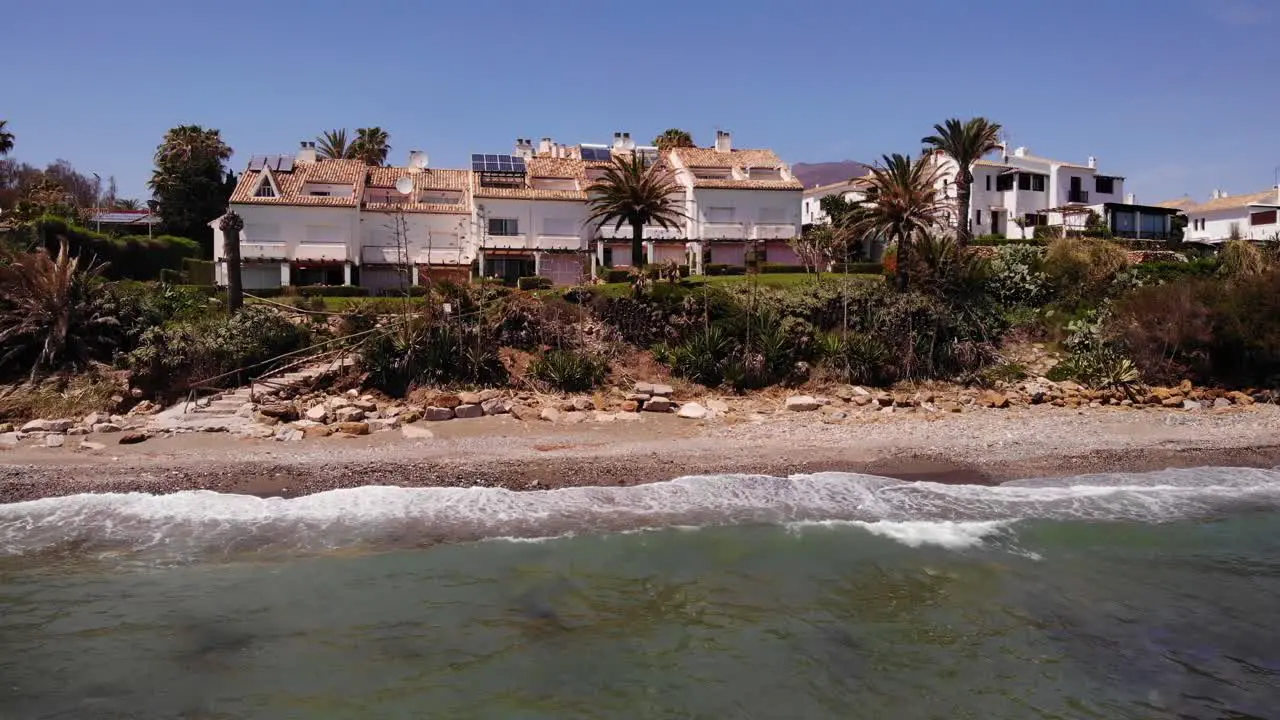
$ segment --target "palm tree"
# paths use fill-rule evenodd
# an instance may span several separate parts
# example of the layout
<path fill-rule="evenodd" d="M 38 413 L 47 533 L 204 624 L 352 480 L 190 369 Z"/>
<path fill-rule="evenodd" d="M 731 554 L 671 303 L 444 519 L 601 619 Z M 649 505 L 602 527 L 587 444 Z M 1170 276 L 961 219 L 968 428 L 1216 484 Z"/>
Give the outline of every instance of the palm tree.
<path fill-rule="evenodd" d="M 846 231 L 853 237 L 880 237 L 897 244 L 896 280 L 899 290 L 906 290 L 909 280 L 909 269 L 913 242 L 938 228 L 946 214 L 946 201 L 935 186 L 940 169 L 926 157 L 913 161 L 909 156 L 894 154 L 883 156 L 882 162 L 872 167 L 868 180 L 868 200 L 847 220 Z"/>
<path fill-rule="evenodd" d="M 654 139 L 653 144 L 661 150 L 665 150 L 678 147 L 695 147 L 695 144 L 690 133 L 686 131 L 676 128 L 672 128 L 665 131 Z"/>
<path fill-rule="evenodd" d="M 12 150 L 15 144 L 15 136 L 7 130 L 7 120 L 0 120 L 0 157 L 9 154 Z"/>
<path fill-rule="evenodd" d="M 970 204 L 973 179 L 972 165 L 989 152 L 1001 147 L 1000 138 L 1001 125 L 977 116 L 964 122 L 954 118 L 933 126 L 936 134 L 923 138 L 922 142 L 950 157 L 959 166 L 955 182 L 957 194 L 957 241 L 962 247 L 968 243 L 971 237 L 970 220 L 971 211 Z"/>
<path fill-rule="evenodd" d="M 617 230 L 625 223 L 632 227 L 632 267 L 641 269 L 646 263 L 643 242 L 644 227 L 648 224 L 656 224 L 665 229 L 678 228 L 687 217 L 681 208 L 681 200 L 677 197 L 683 190 L 668 170 L 657 164 L 647 164 L 639 154 L 615 156 L 612 164 L 605 169 L 604 175 L 589 187 L 590 198 L 588 203 L 590 211 L 586 224 L 595 223 L 597 229 L 613 221 Z"/>
<path fill-rule="evenodd" d="M 388 133 L 379 127 L 361 128 L 356 130 L 356 138 L 351 147 L 351 157 L 362 160 L 366 165 L 375 166 L 384 165 L 390 149 Z"/>
<path fill-rule="evenodd" d="M 113 209 L 124 211 L 135 211 L 142 210 L 141 203 L 138 199 L 130 198 L 117 198 L 113 204 Z"/>
<path fill-rule="evenodd" d="M 344 128 L 326 131 L 316 138 L 318 157 L 326 159 L 347 159 L 353 157 L 353 145 L 348 142 L 347 132 Z"/>
<path fill-rule="evenodd" d="M 243 302 L 242 274 L 240 246 L 240 233 L 244 226 L 243 218 L 233 211 L 229 211 L 219 220 L 219 228 L 224 232 L 224 259 L 227 269 L 228 305 L 228 311 L 234 314 L 239 310 Z"/>

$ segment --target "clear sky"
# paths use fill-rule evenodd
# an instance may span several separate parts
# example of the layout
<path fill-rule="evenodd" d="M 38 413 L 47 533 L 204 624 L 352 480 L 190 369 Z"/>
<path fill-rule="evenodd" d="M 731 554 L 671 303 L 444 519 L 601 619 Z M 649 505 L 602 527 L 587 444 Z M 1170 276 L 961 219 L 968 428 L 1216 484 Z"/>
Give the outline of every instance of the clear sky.
<path fill-rule="evenodd" d="M 231 164 L 240 170 L 252 154 L 286 153 L 327 128 L 378 125 L 390 131 L 392 163 L 404 164 L 409 149 L 427 150 L 434 166 L 462 167 L 470 152 L 507 152 L 517 136 L 604 143 L 618 130 L 645 141 L 667 126 L 688 129 L 700 144 L 710 144 L 717 127 L 731 130 L 738 147 L 774 147 L 787 161 L 874 160 L 886 152 L 914 152 L 937 120 L 982 114 L 1005 125 L 1012 141 L 1041 155 L 1079 162 L 1097 155 L 1100 171 L 1124 175 L 1141 203 L 1189 194 L 1203 199 L 1214 186 L 1238 193 L 1269 188 L 1280 160 L 1280 97 L 1274 82 L 1280 63 L 1280 0 L 765 0 L 677 1 L 551 0 L 540 2 L 381 0 L 374 2 L 133 0 L 129 2 L 14 0 L 0 14 L 6 27 L 0 110 L 18 139 L 13 157 L 39 165 L 63 157 L 83 172 L 117 176 L 122 196 L 145 196 L 153 150 L 168 127 L 190 122 L 220 129 L 236 153 Z"/>

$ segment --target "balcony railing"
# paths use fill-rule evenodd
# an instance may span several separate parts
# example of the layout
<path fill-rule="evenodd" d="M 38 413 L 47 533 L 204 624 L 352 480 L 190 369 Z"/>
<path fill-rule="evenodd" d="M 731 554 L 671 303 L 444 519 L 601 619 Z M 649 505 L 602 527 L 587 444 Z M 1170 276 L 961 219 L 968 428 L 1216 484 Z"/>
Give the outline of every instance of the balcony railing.
<path fill-rule="evenodd" d="M 1089 194 L 1087 191 L 1079 190 L 1068 190 L 1068 203 L 1074 203 L 1087 204 L 1089 201 Z"/>
<path fill-rule="evenodd" d="M 293 259 L 298 261 L 309 260 L 315 261 L 326 260 L 346 261 L 348 257 L 348 249 L 345 244 L 335 243 L 302 243 L 296 247 Z"/>
<path fill-rule="evenodd" d="M 644 226 L 644 240 L 661 240 L 678 239 L 684 236 L 683 228 L 663 228 L 659 226 Z M 632 236 L 632 228 L 625 223 L 618 229 L 612 224 L 607 224 L 599 228 L 596 234 L 598 238 L 610 240 L 630 240 Z"/>
<path fill-rule="evenodd" d="M 703 238 L 708 239 L 747 239 L 747 232 L 744 223 L 738 222 L 706 222 L 703 226 Z"/>
<path fill-rule="evenodd" d="M 758 223 L 753 228 L 752 235 L 752 239 L 759 240 L 792 239 L 797 234 L 795 226 L 788 223 Z"/>
<path fill-rule="evenodd" d="M 285 242 L 244 241 L 240 242 L 240 252 L 242 260 L 259 259 L 285 259 L 287 255 L 287 247 Z"/>

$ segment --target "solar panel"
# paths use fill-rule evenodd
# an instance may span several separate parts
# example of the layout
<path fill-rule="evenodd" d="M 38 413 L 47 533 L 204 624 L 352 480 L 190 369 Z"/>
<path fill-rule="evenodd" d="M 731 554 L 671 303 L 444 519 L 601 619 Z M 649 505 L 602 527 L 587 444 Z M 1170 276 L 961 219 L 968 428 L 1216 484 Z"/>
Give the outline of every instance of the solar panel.
<path fill-rule="evenodd" d="M 291 172 L 294 168 L 294 158 L 288 155 L 284 155 L 279 158 L 278 170 L 282 172 Z"/>
<path fill-rule="evenodd" d="M 583 146 L 581 149 L 582 159 L 588 161 L 602 161 L 607 162 L 611 160 L 611 149 L 606 147 L 594 146 Z"/>
<path fill-rule="evenodd" d="M 516 173 L 523 174 L 527 172 L 527 166 L 524 158 L 508 155 L 486 154 L 472 154 L 472 170 L 479 172 L 508 173 Z"/>
<path fill-rule="evenodd" d="M 266 156 L 256 155 L 251 157 L 248 167 L 249 170 L 256 171 L 262 170 L 266 162 Z"/>

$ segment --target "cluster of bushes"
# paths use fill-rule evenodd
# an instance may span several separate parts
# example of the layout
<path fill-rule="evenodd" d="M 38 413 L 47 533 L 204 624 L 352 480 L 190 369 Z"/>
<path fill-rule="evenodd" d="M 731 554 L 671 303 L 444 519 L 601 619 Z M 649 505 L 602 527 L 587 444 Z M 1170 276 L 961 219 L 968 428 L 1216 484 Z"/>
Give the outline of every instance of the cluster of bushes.
<path fill-rule="evenodd" d="M 848 263 L 834 263 L 831 268 L 832 272 L 843 274 L 857 274 L 880 275 L 884 273 L 884 267 L 883 263 L 864 262 L 850 262 Z"/>
<path fill-rule="evenodd" d="M 710 276 L 736 276 L 745 275 L 747 270 L 746 266 L 741 266 L 717 263 L 706 263 L 703 268 L 704 274 Z"/>
<path fill-rule="evenodd" d="M 194 241 L 186 238 L 164 235 L 152 237 L 134 235 L 118 237 L 96 232 L 70 223 L 61 218 L 46 215 L 31 226 L 33 246 L 26 249 L 44 248 L 51 254 L 57 254 L 61 241 L 66 240 L 72 255 L 106 264 L 102 271 L 103 276 L 110 279 L 155 280 L 179 280 L 186 261 L 200 257 L 200 246 Z"/>
<path fill-rule="evenodd" d="M 538 276 L 529 276 L 527 277 L 522 277 L 517 280 L 517 288 L 521 290 L 530 291 L 552 289 L 553 283 L 550 278 Z"/>

